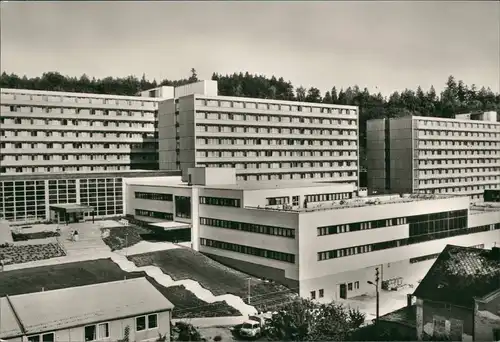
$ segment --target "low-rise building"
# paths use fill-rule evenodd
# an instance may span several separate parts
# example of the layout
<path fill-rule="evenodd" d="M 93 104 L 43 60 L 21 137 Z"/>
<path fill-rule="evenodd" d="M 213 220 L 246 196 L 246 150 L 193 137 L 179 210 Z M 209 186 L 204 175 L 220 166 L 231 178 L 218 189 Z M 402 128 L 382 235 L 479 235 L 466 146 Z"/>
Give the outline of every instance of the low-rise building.
<path fill-rule="evenodd" d="M 300 292 L 301 296 L 324 302 L 354 297 L 374 291 L 374 287 L 368 284 L 375 277 L 375 268 L 379 268 L 382 286 L 386 288 L 414 283 L 423 278 L 438 255 L 447 244 L 490 247 L 500 243 L 500 211 L 496 208 L 476 208 L 470 205 L 468 196 L 457 197 L 434 195 L 384 195 L 376 197 L 357 197 L 356 185 L 321 182 L 237 182 L 235 169 L 191 168 L 188 172 L 188 182 L 182 182 L 181 177 L 146 178 L 126 179 L 127 214 L 134 218 L 168 230 L 189 230 L 193 248 L 226 265 L 263 278 L 272 279 Z"/>
<path fill-rule="evenodd" d="M 172 314 L 173 304 L 164 297 L 145 277 L 127 280 L 55 290 L 11 296 L 0 298 L 0 338 L 11 342 L 46 342 L 95 341 L 102 340 L 117 341 L 124 338 L 127 330 L 130 341 L 153 341 L 166 335 L 166 341 L 170 341 L 170 325 Z"/>
<path fill-rule="evenodd" d="M 439 256 L 414 293 L 416 300 L 416 319 L 417 335 L 419 340 L 424 339 L 426 335 L 435 336 L 445 336 L 454 341 L 500 341 L 500 247 L 494 247 L 490 250 L 448 245 Z"/>

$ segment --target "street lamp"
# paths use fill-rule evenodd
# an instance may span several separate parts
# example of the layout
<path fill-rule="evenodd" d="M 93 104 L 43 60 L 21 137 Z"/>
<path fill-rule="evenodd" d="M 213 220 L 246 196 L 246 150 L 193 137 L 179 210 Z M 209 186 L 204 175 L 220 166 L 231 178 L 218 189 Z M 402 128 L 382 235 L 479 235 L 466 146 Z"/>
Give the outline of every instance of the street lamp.
<path fill-rule="evenodd" d="M 376 290 L 376 324 L 378 324 L 379 318 L 379 268 L 376 268 L 376 275 L 375 282 L 369 281 L 366 282 L 369 284 L 375 286 Z"/>

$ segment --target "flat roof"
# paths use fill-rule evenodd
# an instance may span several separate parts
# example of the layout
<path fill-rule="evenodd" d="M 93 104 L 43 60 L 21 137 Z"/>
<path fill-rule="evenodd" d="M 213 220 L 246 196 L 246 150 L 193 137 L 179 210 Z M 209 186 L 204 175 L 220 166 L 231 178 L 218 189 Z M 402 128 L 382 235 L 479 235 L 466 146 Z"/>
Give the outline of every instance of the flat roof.
<path fill-rule="evenodd" d="M 165 311 L 173 309 L 173 304 L 168 300 L 145 278 L 131 279 L 49 291 L 18 295 L 9 297 L 11 303 L 28 335 L 86 325 L 93 323 L 110 321 L 121 318 Z M 22 335 L 22 330 L 6 297 L 0 299 L 2 311 L 1 315 L 0 334 L 1 338 L 10 338 Z"/>
<path fill-rule="evenodd" d="M 12 181 L 31 180 L 70 179 L 93 178 L 113 178 L 120 177 L 124 178 L 145 177 L 154 177 L 179 176 L 182 172 L 178 170 L 167 170 L 163 171 L 151 170 L 127 170 L 125 171 L 115 171 L 105 172 L 101 171 L 83 172 L 66 172 L 56 173 L 52 172 L 34 173 L 6 174 L 0 175 L 0 181 Z"/>
<path fill-rule="evenodd" d="M 368 206 L 389 204 L 406 203 L 429 200 L 446 199 L 464 197 L 468 199 L 469 198 L 466 196 L 436 195 L 406 194 L 402 197 L 399 195 L 386 195 L 362 197 L 356 197 L 352 199 L 346 199 L 327 202 L 313 202 L 308 204 L 308 208 L 298 207 L 287 208 L 265 207 L 264 206 L 256 207 L 245 206 L 245 208 L 260 210 L 295 212 L 313 212 L 331 210 L 366 207 Z"/>
<path fill-rule="evenodd" d="M 58 204 L 50 205 L 50 209 L 53 210 L 61 209 L 64 210 L 69 213 L 73 212 L 94 211 L 95 211 L 95 208 L 90 206 L 73 203 L 70 203 L 66 204 Z"/>
<path fill-rule="evenodd" d="M 202 188 L 209 189 L 232 190 L 246 190 L 248 191 L 255 190 L 284 189 L 326 187 L 324 186 L 343 188 L 354 188 L 354 186 L 346 183 L 327 182 L 315 181 L 308 181 L 298 180 L 296 181 L 243 181 L 232 184 L 197 185 L 193 185 Z M 144 178 L 127 180 L 127 184 L 134 185 L 138 185 L 163 187 L 167 186 L 169 187 L 190 188 L 191 186 L 187 183 L 181 181 L 181 177 L 158 177 L 154 178 Z"/>
<path fill-rule="evenodd" d="M 155 227 L 162 228 L 167 231 L 170 230 L 184 229 L 191 228 L 191 224 L 173 221 L 163 221 L 165 222 L 150 223 L 147 225 Z"/>

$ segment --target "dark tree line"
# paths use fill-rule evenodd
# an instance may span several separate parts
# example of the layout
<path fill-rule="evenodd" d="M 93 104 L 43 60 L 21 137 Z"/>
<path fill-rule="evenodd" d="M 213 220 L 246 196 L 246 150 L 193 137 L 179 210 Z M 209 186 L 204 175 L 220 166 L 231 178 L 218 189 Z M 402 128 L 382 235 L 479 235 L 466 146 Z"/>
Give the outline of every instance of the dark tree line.
<path fill-rule="evenodd" d="M 457 81 L 453 76 L 449 77 L 442 92 L 438 95 L 433 87 L 424 91 L 420 86 L 415 90 L 407 89 L 395 92 L 386 98 L 380 93 L 370 93 L 367 88 L 361 89 L 356 85 L 339 89 L 334 86 L 323 95 L 315 86 L 307 89 L 302 86 L 295 87 L 291 82 L 274 76 L 253 75 L 246 72 L 229 75 L 213 74 L 212 80 L 218 80 L 219 95 L 302 101 L 318 103 L 327 103 L 360 106 L 360 128 L 361 160 L 364 161 L 364 154 L 366 130 L 366 121 L 375 118 L 389 118 L 410 115 L 445 117 L 449 118 L 458 113 L 493 110 L 500 111 L 500 94 L 493 93 L 491 89 L 474 85 L 467 85 L 461 80 Z M 41 77 L 29 78 L 3 72 L 0 78 L 0 88 L 22 88 L 26 89 L 124 95 L 135 95 L 140 91 L 164 85 L 171 86 L 178 86 L 198 80 L 196 70 L 192 68 L 190 77 L 179 80 L 147 80 L 144 74 L 141 79 L 134 76 L 119 78 L 107 77 L 102 79 L 90 78 L 84 74 L 80 78 L 65 76 L 55 72 L 44 73 Z"/>

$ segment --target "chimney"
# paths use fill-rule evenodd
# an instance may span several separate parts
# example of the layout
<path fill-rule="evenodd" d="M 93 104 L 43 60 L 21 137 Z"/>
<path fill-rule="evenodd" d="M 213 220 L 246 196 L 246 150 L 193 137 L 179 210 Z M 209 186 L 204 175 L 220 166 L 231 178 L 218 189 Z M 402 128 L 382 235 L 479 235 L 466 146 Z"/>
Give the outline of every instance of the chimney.
<path fill-rule="evenodd" d="M 493 260 L 495 260 L 500 261 L 500 247 L 494 246 L 493 248 L 492 246 L 491 255 Z"/>

